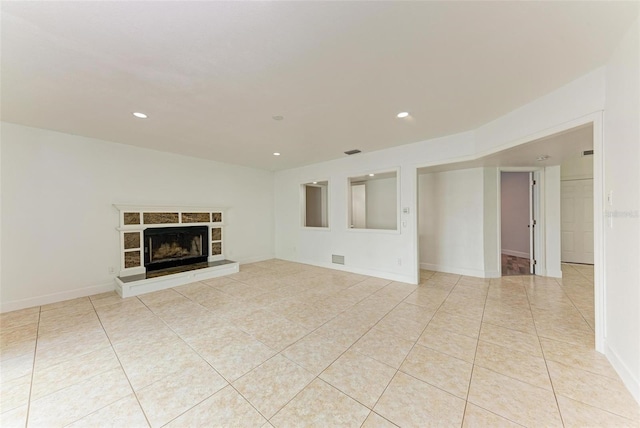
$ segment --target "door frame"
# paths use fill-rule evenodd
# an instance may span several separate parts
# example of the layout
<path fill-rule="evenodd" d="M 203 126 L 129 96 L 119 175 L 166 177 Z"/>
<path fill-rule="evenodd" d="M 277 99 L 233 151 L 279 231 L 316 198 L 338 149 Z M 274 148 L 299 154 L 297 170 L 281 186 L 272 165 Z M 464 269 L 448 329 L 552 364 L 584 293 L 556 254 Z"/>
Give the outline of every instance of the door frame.
<path fill-rule="evenodd" d="M 535 272 L 535 276 L 546 276 L 547 272 L 546 267 L 545 237 L 544 198 L 544 167 L 498 167 L 497 182 L 497 219 L 498 223 L 497 232 L 497 259 L 500 265 L 498 269 L 502 276 L 501 264 L 502 256 L 502 245 L 501 234 L 502 220 L 501 209 L 502 205 L 501 184 L 502 172 L 520 172 L 531 173 L 536 183 L 532 190 L 533 196 L 530 202 L 529 211 L 533 208 L 533 216 L 536 222 L 531 238 L 530 247 L 533 246 L 533 259 L 537 261 Z"/>
<path fill-rule="evenodd" d="M 593 163 L 594 197 L 593 205 L 594 213 L 594 300 L 595 322 L 595 348 L 599 353 L 605 354 L 606 338 L 606 292 L 605 271 L 606 267 L 605 238 L 604 234 L 605 226 L 605 213 L 604 168 L 604 146 L 603 129 L 604 112 L 600 110 L 536 133 L 527 137 L 514 142 L 508 146 L 512 147 L 546 137 L 584 125 L 593 125 L 593 148 L 594 152 Z"/>
<path fill-rule="evenodd" d="M 502 146 L 493 149 L 488 153 L 480 154 L 476 157 L 495 153 L 581 126 L 591 124 L 593 128 L 593 148 L 594 152 L 593 163 L 594 199 L 593 207 L 594 211 L 594 300 L 595 322 L 595 349 L 605 355 L 607 325 L 606 286 L 605 278 L 606 266 L 605 239 L 605 215 L 604 164 L 604 112 L 600 110 L 563 123 L 522 137 Z M 539 207 L 544 213 L 544 197 L 539 202 Z M 541 180 L 541 188 L 544 189 L 544 180 Z"/>

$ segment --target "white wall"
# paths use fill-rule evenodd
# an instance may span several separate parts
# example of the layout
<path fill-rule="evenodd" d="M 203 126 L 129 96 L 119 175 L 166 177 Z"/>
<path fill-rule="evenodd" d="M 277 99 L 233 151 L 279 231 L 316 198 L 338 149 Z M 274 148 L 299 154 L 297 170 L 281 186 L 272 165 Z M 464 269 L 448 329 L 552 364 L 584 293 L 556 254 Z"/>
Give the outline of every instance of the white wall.
<path fill-rule="evenodd" d="M 259 170 L 170 154 L 55 132 L 3 123 L 1 131 L 2 147 L 2 244 L 3 252 L 0 297 L 3 311 L 41 304 L 113 289 L 113 277 L 107 272 L 110 266 L 119 267 L 118 211 L 111 204 L 217 206 L 228 209 L 225 221 L 226 256 L 241 262 L 273 257 L 273 173 Z"/>
<path fill-rule="evenodd" d="M 397 205 L 397 181 L 395 177 L 366 180 L 366 222 L 367 228 L 376 229 L 385 229 L 394 230 L 398 228 L 397 219 L 399 212 Z"/>
<path fill-rule="evenodd" d="M 484 276 L 490 278 L 496 278 L 502 276 L 501 267 L 501 261 L 499 240 L 500 218 L 499 186 L 500 172 L 497 167 L 491 168 L 484 168 L 483 174 L 484 176 L 483 184 L 484 200 L 483 219 L 484 239 L 483 247 L 484 257 Z"/>
<path fill-rule="evenodd" d="M 458 273 L 484 277 L 483 216 L 484 197 L 483 186 L 483 168 L 476 168 L 444 172 L 421 174 L 418 182 L 419 222 L 420 268 L 445 272 Z"/>
<path fill-rule="evenodd" d="M 604 90 L 605 68 L 601 67 L 536 100 L 517 109 L 493 121 L 481 126 L 475 130 L 476 153 L 490 153 L 531 141 L 542 136 L 547 136 L 556 133 L 555 129 L 564 130 L 571 128 L 570 123 L 603 109 L 605 96 Z"/>
<path fill-rule="evenodd" d="M 2 198 L 2 160 L 3 146 L 2 142 L 3 140 L 2 135 L 2 131 L 3 125 L 0 121 L 0 312 L 2 312 L 2 306 L 1 308 L 2 298 L 2 289 L 3 291 L 2 274 L 3 271 L 2 266 L 3 266 L 2 261 L 2 231 L 3 227 L 2 218 L 2 205 L 3 207 Z"/>
<path fill-rule="evenodd" d="M 544 169 L 544 199 L 543 203 L 544 227 L 545 269 L 541 274 L 551 277 L 562 278 L 561 261 L 561 191 L 560 166 L 551 166 Z"/>
<path fill-rule="evenodd" d="M 640 49 L 640 27 L 637 19 L 608 62 L 606 72 L 606 97 L 604 127 L 604 194 L 612 193 L 612 203 L 606 207 L 605 231 L 605 248 L 606 318 L 605 322 L 606 354 L 636 398 L 640 403 L 640 167 Z"/>
<path fill-rule="evenodd" d="M 577 156 L 577 157 L 565 160 L 561 165 L 561 180 L 593 179 L 593 156 Z"/>
<path fill-rule="evenodd" d="M 471 132 L 374 152 L 361 154 L 299 168 L 275 172 L 275 199 L 276 256 L 280 258 L 335 268 L 408 282 L 418 283 L 417 236 L 417 167 L 431 160 L 435 161 L 453 158 L 458 155 L 471 154 L 474 146 Z M 357 230 L 348 228 L 348 177 L 399 169 L 400 208 L 409 208 L 409 214 L 399 213 L 401 228 L 397 231 L 373 230 Z M 297 215 L 300 209 L 299 185 L 326 176 L 329 180 L 329 230 L 312 230 L 301 228 Z M 331 254 L 345 255 L 345 266 L 331 264 Z"/>
<path fill-rule="evenodd" d="M 456 170 L 443 173 L 420 174 L 418 200 L 420 216 L 419 231 L 420 264 L 422 268 L 487 278 L 501 277 L 500 242 L 501 214 L 499 169 L 494 166 L 476 169 Z M 540 275 L 561 277 L 560 244 L 560 213 L 559 198 L 560 184 L 559 167 L 554 166 L 539 172 L 540 192 L 537 242 L 540 246 L 536 256 L 538 260 L 537 271 Z M 448 227 L 451 223 L 456 227 Z"/>
<path fill-rule="evenodd" d="M 530 199 L 529 186 L 530 181 L 528 172 L 501 172 L 501 247 L 502 253 L 525 258 L 529 258 L 530 248 L 530 234 L 529 230 L 530 212 Z"/>

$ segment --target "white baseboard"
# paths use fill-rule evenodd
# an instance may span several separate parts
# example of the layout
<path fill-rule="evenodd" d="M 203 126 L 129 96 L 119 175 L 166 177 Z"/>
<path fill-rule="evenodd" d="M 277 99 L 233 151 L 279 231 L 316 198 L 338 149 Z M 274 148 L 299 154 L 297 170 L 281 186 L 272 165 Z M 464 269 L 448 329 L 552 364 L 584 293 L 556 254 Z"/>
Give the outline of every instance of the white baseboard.
<path fill-rule="evenodd" d="M 268 255 L 264 256 L 253 257 L 243 258 L 229 258 L 237 262 L 241 265 L 245 264 L 254 263 L 270 260 L 276 258 L 275 255 Z"/>
<path fill-rule="evenodd" d="M 284 260 L 316 266 L 331 269 L 380 278 L 387 279 L 393 281 L 402 282 L 412 284 L 417 284 L 416 278 L 410 276 L 371 269 L 360 268 L 352 266 L 329 263 L 319 263 L 314 261 L 287 259 L 281 258 Z"/>
<path fill-rule="evenodd" d="M 479 269 L 465 268 L 447 266 L 435 264 L 427 263 L 420 263 L 420 268 L 423 269 L 439 272 L 456 274 L 481 278 L 496 278 L 501 276 L 500 272 L 494 271 L 487 271 Z"/>
<path fill-rule="evenodd" d="M 24 299 L 9 301 L 4 301 L 0 303 L 0 313 L 8 312 L 17 310 L 59 302 L 67 300 L 116 290 L 116 284 L 113 280 L 109 282 L 97 285 L 66 291 L 55 293 Z M 244 264 L 258 262 L 273 259 L 275 255 L 265 255 L 265 256 L 242 258 L 237 260 L 240 264 Z"/>
<path fill-rule="evenodd" d="M 105 292 L 114 291 L 116 285 L 112 282 L 86 287 L 55 293 L 30 298 L 4 302 L 0 306 L 0 312 L 2 313 L 59 302 L 76 298 L 84 297 Z"/>
<path fill-rule="evenodd" d="M 529 253 L 527 252 L 523 252 L 505 249 L 503 249 L 501 250 L 502 254 L 529 259 L 530 257 Z"/>
<path fill-rule="evenodd" d="M 486 269 L 484 278 L 499 278 L 502 276 L 502 272 L 497 270 L 487 270 Z"/>
<path fill-rule="evenodd" d="M 616 371 L 629 391 L 637 402 L 640 404 L 640 382 L 628 367 L 619 357 L 613 349 L 605 343 L 605 355 Z"/>
<path fill-rule="evenodd" d="M 544 276 L 555 278 L 562 278 L 562 271 L 560 270 L 547 270 L 544 273 L 540 272 L 539 275 Z"/>

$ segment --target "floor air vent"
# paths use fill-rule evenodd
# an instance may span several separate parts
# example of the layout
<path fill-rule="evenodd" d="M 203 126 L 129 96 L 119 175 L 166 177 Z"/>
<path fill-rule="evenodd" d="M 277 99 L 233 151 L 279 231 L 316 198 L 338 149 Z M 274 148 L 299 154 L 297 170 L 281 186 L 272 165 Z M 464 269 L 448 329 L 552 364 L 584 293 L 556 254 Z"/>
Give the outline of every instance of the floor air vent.
<path fill-rule="evenodd" d="M 344 265 L 344 256 L 342 255 L 332 255 L 332 263 Z"/>

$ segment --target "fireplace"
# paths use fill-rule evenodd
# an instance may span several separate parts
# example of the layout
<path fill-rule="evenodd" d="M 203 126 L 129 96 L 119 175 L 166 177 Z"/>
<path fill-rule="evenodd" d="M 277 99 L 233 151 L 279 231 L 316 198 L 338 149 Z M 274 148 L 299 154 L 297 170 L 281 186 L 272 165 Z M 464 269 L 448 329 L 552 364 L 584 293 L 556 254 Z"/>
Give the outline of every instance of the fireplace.
<path fill-rule="evenodd" d="M 179 266 L 207 262 L 209 246 L 208 243 L 208 226 L 192 226 L 190 227 L 176 227 L 148 228 L 144 230 L 144 266 L 148 272 Z"/>
<path fill-rule="evenodd" d="M 226 219 L 225 210 L 218 207 L 113 205 L 119 212 L 120 256 L 121 264 L 119 275 L 115 277 L 116 292 L 123 297 L 130 297 L 239 272 L 239 263 L 226 259 L 225 230 L 223 219 Z"/>

